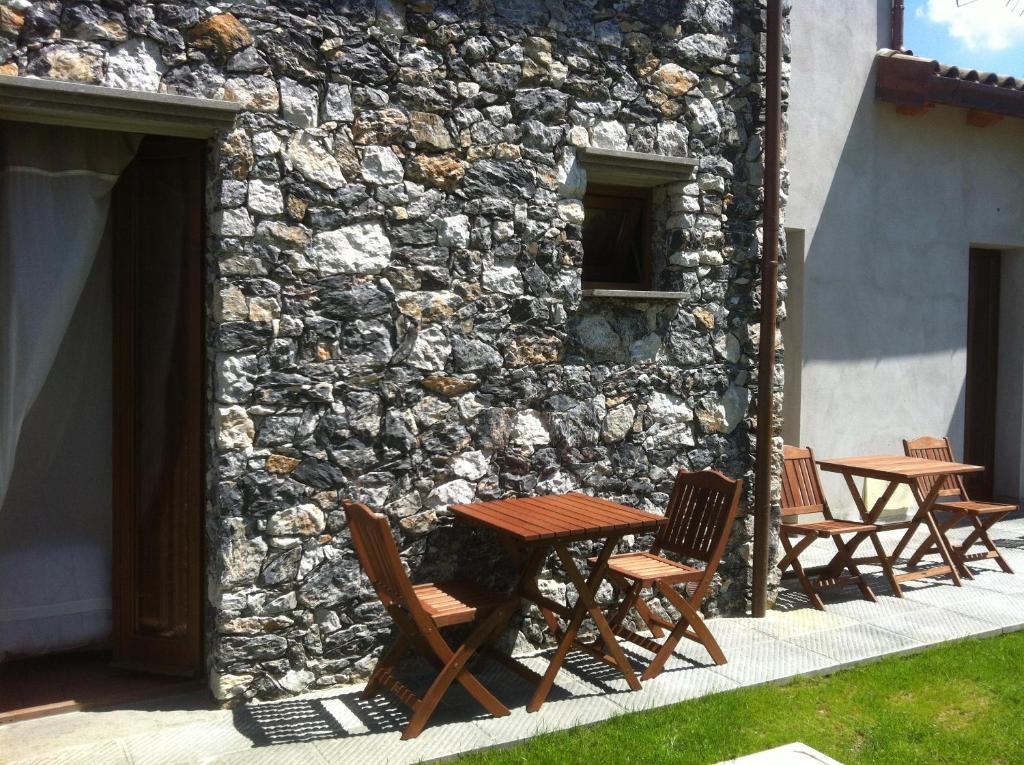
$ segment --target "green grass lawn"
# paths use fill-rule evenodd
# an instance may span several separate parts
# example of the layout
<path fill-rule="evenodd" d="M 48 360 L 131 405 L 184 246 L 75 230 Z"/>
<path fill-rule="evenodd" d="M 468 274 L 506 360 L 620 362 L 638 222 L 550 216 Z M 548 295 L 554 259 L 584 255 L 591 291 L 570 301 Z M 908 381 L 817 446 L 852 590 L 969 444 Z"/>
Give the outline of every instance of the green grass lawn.
<path fill-rule="evenodd" d="M 723 693 L 651 711 L 625 715 L 594 726 L 542 736 L 516 747 L 491 750 L 458 758 L 460 763 L 498 764 L 503 763 L 671 763 L 705 765 L 799 740 L 847 765 L 930 765 L 955 764 L 1016 765 L 1024 762 L 1024 632 L 987 639 L 963 641 L 823 677 L 801 679 L 784 686 L 766 686 Z"/>

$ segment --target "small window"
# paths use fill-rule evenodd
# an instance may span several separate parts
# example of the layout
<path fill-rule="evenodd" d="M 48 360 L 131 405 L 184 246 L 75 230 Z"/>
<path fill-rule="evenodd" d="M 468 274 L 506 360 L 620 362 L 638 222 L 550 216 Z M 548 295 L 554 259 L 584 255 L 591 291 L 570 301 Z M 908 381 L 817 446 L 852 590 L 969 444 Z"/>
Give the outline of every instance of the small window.
<path fill-rule="evenodd" d="M 647 290 L 651 285 L 651 190 L 647 188 L 589 185 L 584 198 L 583 248 L 584 252 L 582 279 L 584 288 L 632 289 Z"/>

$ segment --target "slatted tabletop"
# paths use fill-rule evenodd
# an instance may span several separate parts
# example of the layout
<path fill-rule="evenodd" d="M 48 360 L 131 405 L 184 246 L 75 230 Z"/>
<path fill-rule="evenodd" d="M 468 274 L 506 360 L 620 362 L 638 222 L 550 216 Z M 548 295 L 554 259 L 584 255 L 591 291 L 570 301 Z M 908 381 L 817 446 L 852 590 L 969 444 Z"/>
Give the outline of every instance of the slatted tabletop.
<path fill-rule="evenodd" d="M 941 461 L 901 455 L 873 455 L 867 456 L 817 460 L 821 470 L 883 480 L 904 482 L 908 483 L 919 477 L 937 475 L 952 475 L 983 471 L 984 467 L 970 464 Z"/>
<path fill-rule="evenodd" d="M 517 498 L 476 503 L 450 505 L 449 509 L 460 519 L 488 527 L 526 543 L 556 540 L 560 542 L 591 538 L 613 534 L 641 533 L 654 530 L 665 522 L 665 518 L 599 498 L 576 493 L 529 498 Z"/>

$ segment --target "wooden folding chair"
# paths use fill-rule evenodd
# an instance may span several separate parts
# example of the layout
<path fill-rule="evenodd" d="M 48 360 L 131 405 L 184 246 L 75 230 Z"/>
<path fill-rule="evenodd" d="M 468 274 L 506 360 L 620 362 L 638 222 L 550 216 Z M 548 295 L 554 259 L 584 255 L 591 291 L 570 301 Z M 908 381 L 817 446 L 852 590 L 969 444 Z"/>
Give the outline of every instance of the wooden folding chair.
<path fill-rule="evenodd" d="M 933 512 L 941 512 L 949 514 L 943 519 L 935 518 L 939 532 L 945 539 L 947 532 L 964 520 L 968 520 L 973 527 L 961 545 L 949 545 L 952 556 L 963 577 L 970 579 L 974 578 L 967 566 L 967 562 L 993 558 L 1003 571 L 1012 574 L 1012 569 L 992 541 L 988 532 L 994 524 L 1017 509 L 1016 505 L 971 500 L 960 475 L 943 477 L 938 493 L 938 497 L 957 497 L 952 501 L 937 501 L 933 506 Z M 949 438 L 922 437 L 911 440 L 903 440 L 904 452 L 910 456 L 956 463 Z M 911 488 L 919 504 L 933 487 L 936 477 L 920 477 Z M 923 556 L 937 550 L 935 539 L 931 535 L 910 558 L 911 564 L 917 564 Z M 894 553 L 894 558 L 901 553 L 916 529 L 916 525 L 907 531 Z M 979 544 L 985 548 L 984 552 L 969 553 L 969 549 Z"/>
<path fill-rule="evenodd" d="M 402 736 L 403 740 L 418 736 L 452 682 L 459 682 L 474 699 L 495 716 L 507 716 L 510 711 L 465 668 L 473 655 L 497 635 L 519 603 L 517 598 L 487 590 L 469 581 L 456 581 L 413 585 L 404 569 L 386 518 L 359 503 L 345 502 L 344 506 L 357 555 L 380 599 L 394 620 L 398 631 L 397 640 L 380 658 L 363 694 L 364 699 L 373 698 L 384 687 L 414 711 Z M 411 647 L 439 669 L 438 675 L 421 699 L 393 676 L 393 669 Z M 461 646 L 453 650 L 439 632 L 446 626 L 480 622 Z"/>
<path fill-rule="evenodd" d="M 738 508 L 744 482 L 731 479 L 716 471 L 692 472 L 681 470 L 678 474 L 666 514 L 668 521 L 661 527 L 650 551 L 614 555 L 608 560 L 606 577 L 616 589 L 624 593 L 623 601 L 609 620 L 613 633 L 656 654 L 640 678 L 646 681 L 657 676 L 681 638 L 685 637 L 703 645 L 717 665 L 726 663 L 726 658 L 701 616 L 699 609 L 718 566 Z M 640 596 L 645 588 L 655 589 L 669 601 L 680 614 L 679 621 L 673 623 L 656 616 Z M 623 621 L 633 607 L 657 639 L 663 637 L 666 629 L 671 631 L 664 643 L 660 644 L 625 627 Z M 663 557 L 662 551 L 704 563 L 704 568 L 697 568 Z M 678 584 L 685 584 L 685 597 L 672 587 Z"/>
<path fill-rule="evenodd" d="M 835 519 L 825 498 L 812 449 L 784 445 L 783 450 L 784 465 L 782 478 L 780 538 L 785 554 L 777 565 L 784 575 L 787 569 L 791 569 L 816 609 L 825 610 L 821 595 L 824 590 L 855 584 L 867 599 L 876 602 L 876 597 L 853 560 L 853 555 L 860 543 L 877 532 L 877 525 Z M 836 554 L 814 579 L 804 568 L 799 557 L 817 539 L 831 539 L 836 547 Z M 855 540 L 845 541 L 842 536 L 849 534 L 859 535 Z M 851 576 L 842 576 L 843 570 L 849 570 Z M 813 516 L 820 516 L 820 520 L 814 520 Z"/>

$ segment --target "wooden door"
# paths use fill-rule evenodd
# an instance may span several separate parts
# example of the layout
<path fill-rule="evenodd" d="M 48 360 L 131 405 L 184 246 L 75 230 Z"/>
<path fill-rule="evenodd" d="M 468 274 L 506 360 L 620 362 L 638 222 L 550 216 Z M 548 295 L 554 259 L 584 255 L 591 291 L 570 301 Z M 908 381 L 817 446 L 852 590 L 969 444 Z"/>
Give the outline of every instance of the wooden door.
<path fill-rule="evenodd" d="M 965 400 L 964 462 L 985 466 L 985 472 L 964 476 L 968 489 L 974 499 L 992 500 L 993 491 L 993 474 L 995 462 L 996 415 L 997 393 L 1001 253 L 993 250 L 970 249 L 968 308 L 967 365 Z"/>
<path fill-rule="evenodd" d="M 169 674 L 194 675 L 200 670 L 202 654 L 202 602 L 203 342 L 203 143 L 184 139 L 147 137 L 115 188 L 111 214 L 114 252 L 114 658 L 119 665 Z"/>

